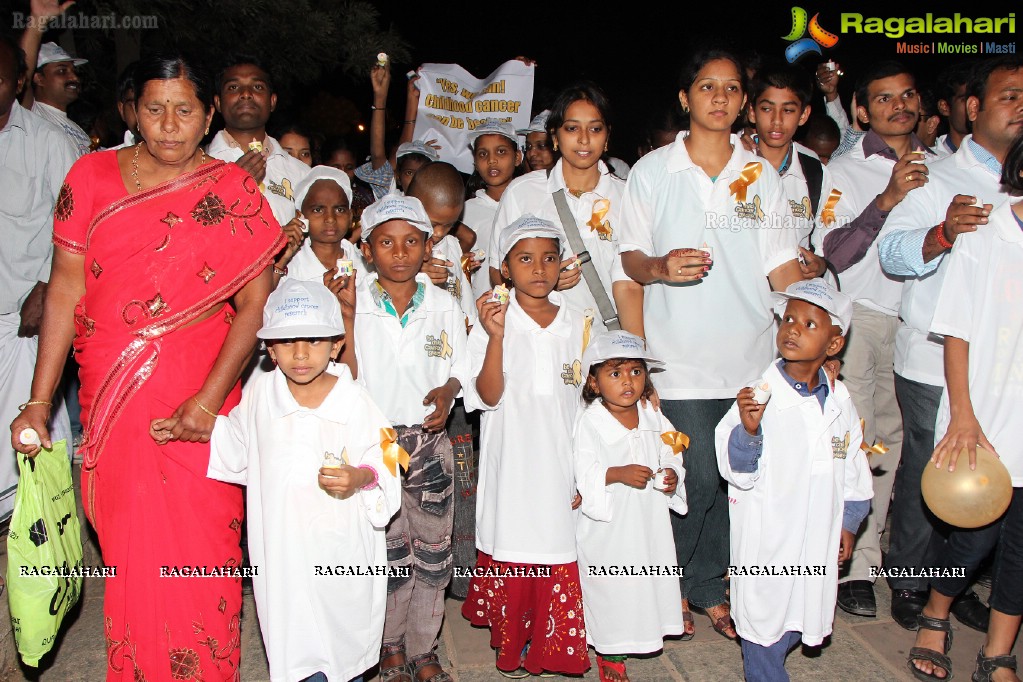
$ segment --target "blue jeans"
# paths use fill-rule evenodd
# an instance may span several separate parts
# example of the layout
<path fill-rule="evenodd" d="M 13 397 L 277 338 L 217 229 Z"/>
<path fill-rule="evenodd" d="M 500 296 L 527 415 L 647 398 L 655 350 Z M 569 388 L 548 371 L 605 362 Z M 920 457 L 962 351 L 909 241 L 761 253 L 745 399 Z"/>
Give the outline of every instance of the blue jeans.
<path fill-rule="evenodd" d="M 661 402 L 661 411 L 677 429 L 690 437 L 690 447 L 683 456 L 686 473 L 685 485 L 689 511 L 684 517 L 671 512 L 671 519 L 678 565 L 684 567 L 684 576 L 681 581 L 682 594 L 694 606 L 706 609 L 726 602 L 723 579 L 727 569 L 729 557 L 729 513 L 725 485 L 719 474 L 714 439 L 715 428 L 734 403 L 734 399 L 707 399 L 703 400 L 665 400 Z"/>
<path fill-rule="evenodd" d="M 890 548 L 885 558 L 885 568 L 918 569 L 930 563 L 927 550 L 934 530 L 943 526 L 927 509 L 921 494 L 921 477 L 934 449 L 935 439 L 935 425 L 942 388 L 912 381 L 895 373 L 895 388 L 902 414 L 904 430 L 902 456 L 895 478 L 893 499 L 891 505 Z M 887 581 L 893 590 L 905 589 L 919 591 L 928 590 L 929 580 L 924 577 L 891 577 Z"/>
<path fill-rule="evenodd" d="M 785 659 L 789 652 L 799 644 L 801 637 L 801 633 L 793 631 L 785 632 L 779 641 L 772 645 L 765 647 L 745 640 L 741 641 L 744 671 L 744 679 L 748 682 L 789 682 L 789 676 L 784 667 Z"/>

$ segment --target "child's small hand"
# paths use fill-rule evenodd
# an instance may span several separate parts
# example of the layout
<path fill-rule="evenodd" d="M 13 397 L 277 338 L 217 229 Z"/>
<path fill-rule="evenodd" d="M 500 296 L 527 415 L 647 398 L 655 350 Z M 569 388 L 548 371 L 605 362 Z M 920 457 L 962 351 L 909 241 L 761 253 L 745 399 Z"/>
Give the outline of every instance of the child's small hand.
<path fill-rule="evenodd" d="M 651 386 L 649 398 L 645 397 L 640 397 L 640 404 L 645 408 L 649 404 L 656 411 L 660 411 L 661 402 L 658 394 L 656 388 Z"/>
<path fill-rule="evenodd" d="M 504 334 L 505 316 L 507 308 L 507 304 L 502 304 L 495 301 L 488 301 L 491 293 L 486 293 L 478 299 L 479 322 L 483 327 L 489 336 L 493 338 L 503 338 Z"/>
<path fill-rule="evenodd" d="M 838 565 L 840 569 L 845 562 L 851 558 L 855 544 L 855 535 L 844 529 L 841 532 L 841 536 L 838 560 Z"/>
<path fill-rule="evenodd" d="M 582 498 L 581 494 L 577 491 L 571 502 L 571 509 L 574 510 L 578 509 L 581 506 Z"/>
<path fill-rule="evenodd" d="M 570 289 L 576 286 L 581 279 L 581 266 L 577 265 L 569 269 L 565 269 L 577 262 L 574 256 L 561 262 L 560 265 L 561 270 L 556 288 L 559 291 Z"/>
<path fill-rule="evenodd" d="M 163 445 L 171 440 L 171 431 L 178 421 L 174 418 L 168 419 L 156 419 L 152 420 L 150 428 L 150 434 L 154 441 L 159 445 Z"/>
<path fill-rule="evenodd" d="M 830 381 L 831 389 L 835 389 L 835 383 L 841 371 L 842 361 L 838 358 L 828 358 L 823 364 L 824 370 Z"/>
<path fill-rule="evenodd" d="M 445 385 L 434 388 L 424 398 L 423 405 L 435 405 L 434 411 L 427 416 L 423 423 L 424 430 L 428 432 L 438 432 L 444 429 L 458 388 L 453 385 L 458 383 L 457 380 L 450 380 Z"/>
<path fill-rule="evenodd" d="M 654 472 L 648 467 L 637 464 L 631 464 L 622 466 L 608 468 L 605 480 L 606 484 L 617 482 L 638 489 L 644 489 L 653 476 Z"/>
<path fill-rule="evenodd" d="M 663 492 L 666 496 L 672 496 L 676 491 L 678 481 L 678 477 L 674 469 L 667 467 L 665 469 L 664 485 L 665 485 Z"/>
<path fill-rule="evenodd" d="M 737 402 L 740 418 L 744 428 L 749 435 L 756 435 L 763 417 L 766 404 L 760 404 L 754 398 L 754 392 L 753 388 L 747 387 L 740 390 L 737 396 Z"/>
<path fill-rule="evenodd" d="M 379 63 L 375 63 L 370 72 L 372 90 L 375 95 L 380 95 L 385 101 L 389 87 L 391 74 L 390 67 L 390 60 L 383 67 Z"/>
<path fill-rule="evenodd" d="M 368 475 L 364 470 L 343 464 L 339 467 L 323 467 L 319 469 L 318 484 L 325 492 L 341 499 L 347 499 L 360 487 L 368 483 Z"/>
<path fill-rule="evenodd" d="M 450 274 L 448 268 L 454 265 L 451 262 L 441 258 L 431 257 L 423 264 L 422 272 L 430 277 L 431 282 L 438 286 L 445 287 Z"/>
<path fill-rule="evenodd" d="M 323 283 L 338 299 L 343 318 L 346 322 L 346 335 L 351 338 L 352 330 L 348 325 L 348 321 L 354 318 L 356 307 L 356 293 L 355 284 L 357 272 L 353 269 L 352 275 L 337 277 L 338 270 L 335 265 L 323 275 Z"/>
<path fill-rule="evenodd" d="M 287 238 L 287 243 L 285 248 L 276 261 L 275 264 L 278 268 L 282 268 L 288 264 L 299 250 L 305 237 L 303 230 L 303 225 L 299 218 L 302 215 L 296 211 L 296 217 L 284 225 L 282 229 Z"/>

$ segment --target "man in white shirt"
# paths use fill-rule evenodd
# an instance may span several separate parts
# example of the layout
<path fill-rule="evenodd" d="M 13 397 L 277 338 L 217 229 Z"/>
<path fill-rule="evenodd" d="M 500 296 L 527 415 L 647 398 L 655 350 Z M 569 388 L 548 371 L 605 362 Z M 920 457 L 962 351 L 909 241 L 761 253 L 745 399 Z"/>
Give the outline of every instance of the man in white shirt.
<path fill-rule="evenodd" d="M 37 350 L 39 329 L 50 268 L 53 210 L 66 173 L 78 156 L 62 131 L 17 103 L 15 94 L 24 83 L 26 70 L 23 52 L 13 40 L 0 37 L 0 195 L 0 231 L 5 241 L 0 253 L 0 424 L 10 424 L 20 411 L 17 406 L 29 399 Z M 0 453 L 0 519 L 11 514 L 18 477 L 16 458 L 9 444 Z M 66 413 L 61 405 L 53 411 L 53 441 L 69 437 L 70 431 Z"/>
<path fill-rule="evenodd" d="M 859 414 L 865 421 L 864 442 L 867 447 L 877 446 L 869 460 L 874 473 L 874 494 L 871 512 L 858 538 L 848 575 L 840 578 L 838 605 L 849 613 L 872 617 L 876 614 L 872 570 L 881 566 L 880 535 L 883 531 L 902 442 L 902 423 L 894 388 L 893 357 L 902 282 L 885 274 L 878 263 L 876 239 L 889 214 L 911 191 L 927 183 L 927 167 L 923 162 L 934 157 L 914 134 L 919 115 L 919 99 L 913 75 L 896 62 L 882 62 L 867 71 L 856 86 L 858 120 L 871 128 L 847 155 L 834 159 L 829 166 L 836 190 L 842 193 L 834 209 L 836 219 L 823 235 L 823 255 L 838 271 L 843 292 L 854 299 L 853 320 L 844 355 L 843 378 Z"/>
<path fill-rule="evenodd" d="M 891 274 L 907 278 L 903 288 L 895 355 L 895 382 L 905 428 L 902 464 L 896 477 L 892 509 L 890 549 L 886 557 L 887 568 L 898 572 L 888 580 L 893 590 L 892 617 L 906 629 L 916 629 L 916 618 L 927 599 L 928 580 L 901 575 L 923 567 L 934 528 L 921 500 L 920 480 L 933 451 L 938 407 L 944 385 L 943 340 L 929 333 L 948 263 L 946 255 L 959 234 L 986 228 L 988 211 L 1008 199 L 1000 184 L 1002 164 L 1015 138 L 1023 127 L 1019 102 L 1023 96 L 1023 71 L 1018 58 L 992 58 L 975 71 L 966 105 L 974 134 L 961 138 L 956 153 L 932 164 L 929 183 L 911 194 L 889 215 L 879 241 L 880 265 Z M 952 608 L 958 619 L 971 627 L 986 629 L 987 612 L 972 592 L 967 592 Z"/>
<path fill-rule="evenodd" d="M 217 76 L 214 105 L 224 118 L 225 128 L 215 135 L 208 146 L 207 153 L 214 158 L 236 163 L 253 176 L 270 205 L 275 217 L 283 227 L 295 217 L 294 187 L 310 170 L 308 166 L 288 154 L 277 141 L 266 133 L 266 123 L 278 103 L 269 71 L 254 57 L 240 55 L 232 58 Z"/>
<path fill-rule="evenodd" d="M 22 35 L 21 44 L 26 56 L 32 88 L 27 88 L 23 96 L 23 105 L 52 123 L 62 130 L 76 148 L 78 157 L 91 151 L 91 139 L 88 133 L 67 116 L 67 107 L 80 96 L 81 85 L 76 69 L 89 61 L 73 57 L 57 44 L 52 42 L 41 44 L 42 31 L 30 26 Z"/>
<path fill-rule="evenodd" d="M 938 113 L 947 121 L 948 133 L 938 136 L 934 147 L 943 149 L 949 154 L 955 153 L 970 130 L 966 112 L 967 89 L 975 62 L 969 61 L 951 65 L 938 78 L 936 94 Z"/>

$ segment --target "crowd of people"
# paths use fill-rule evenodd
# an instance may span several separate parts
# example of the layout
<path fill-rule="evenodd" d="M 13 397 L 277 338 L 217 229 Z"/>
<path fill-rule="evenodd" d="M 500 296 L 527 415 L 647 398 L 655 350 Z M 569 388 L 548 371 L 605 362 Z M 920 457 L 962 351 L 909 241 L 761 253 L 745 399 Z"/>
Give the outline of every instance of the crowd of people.
<path fill-rule="evenodd" d="M 108 566 L 103 616 L 110 680 L 238 679 L 243 576 L 250 577 L 272 680 L 350 680 L 374 668 L 384 682 L 446 682 L 436 651 L 448 596 L 463 599 L 462 616 L 490 632 L 497 673 L 509 678 L 586 672 L 594 659 L 601 680 L 628 681 L 627 658 L 661 651 L 665 638 L 694 638 L 694 610 L 706 614 L 717 634 L 740 643 L 746 680 L 786 680 L 785 656 L 800 643 L 815 648 L 831 635 L 836 607 L 861 617 L 876 616 L 876 577 L 887 576 L 893 620 L 916 633 L 907 668 L 921 680 L 950 678 L 951 617 L 986 634 L 974 680 L 1017 680 L 1012 652 L 1023 612 L 1023 455 L 1016 451 L 1023 327 L 1018 301 L 1023 255 L 1023 60 L 1009 56 L 951 64 L 929 88 L 897 61 L 857 65 L 852 102 L 840 101 L 840 67 L 746 63 L 722 48 L 695 52 L 680 72 L 678 105 L 653 118 L 633 167 L 607 155 L 614 117 L 608 96 L 591 81 L 566 85 L 524 129 L 494 118 L 469 133 L 475 169 L 468 179 L 446 162 L 436 140 L 413 140 L 420 90 L 409 78 L 398 140 L 387 122 L 390 64 L 373 67 L 369 157 L 296 124 L 267 129 L 278 102 L 274 79 L 259 58 L 237 55 L 211 75 L 195 60 L 176 54 L 146 55 L 120 76 L 115 104 L 126 127 L 122 145 L 100 150 L 66 112 L 80 91 L 79 60 L 31 28 L 19 39 L 0 39 L 0 219 L 8 237 L 0 267 L 0 417 L 12 426 L 12 450 L 32 456 L 41 449 L 19 438 L 33 428 L 46 448 L 81 424 L 82 501 Z M 1012 476 L 1013 498 L 1002 519 L 979 529 L 952 528 L 930 513 L 920 494 L 923 468 L 971 466 L 978 446 L 998 454 Z M 7 514 L 18 482 L 14 452 L 0 466 Z M 67 392 L 65 367 L 72 351 L 80 387 Z M 203 573 L 199 580 L 166 579 L 168 566 Z M 456 471 L 453 442 L 475 444 Z M 989 605 L 971 588 L 991 581 Z"/>

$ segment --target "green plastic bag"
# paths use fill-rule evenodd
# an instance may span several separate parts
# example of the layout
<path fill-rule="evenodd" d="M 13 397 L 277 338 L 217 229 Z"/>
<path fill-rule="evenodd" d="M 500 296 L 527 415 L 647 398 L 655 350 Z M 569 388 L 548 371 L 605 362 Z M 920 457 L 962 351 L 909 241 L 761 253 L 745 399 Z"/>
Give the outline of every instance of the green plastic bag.
<path fill-rule="evenodd" d="M 51 650 L 65 615 L 78 600 L 81 591 L 83 551 L 66 441 L 53 442 L 53 450 L 42 450 L 34 459 L 18 453 L 20 479 L 9 529 L 7 586 L 13 627 L 19 653 L 26 665 L 37 666 L 41 657 Z"/>

